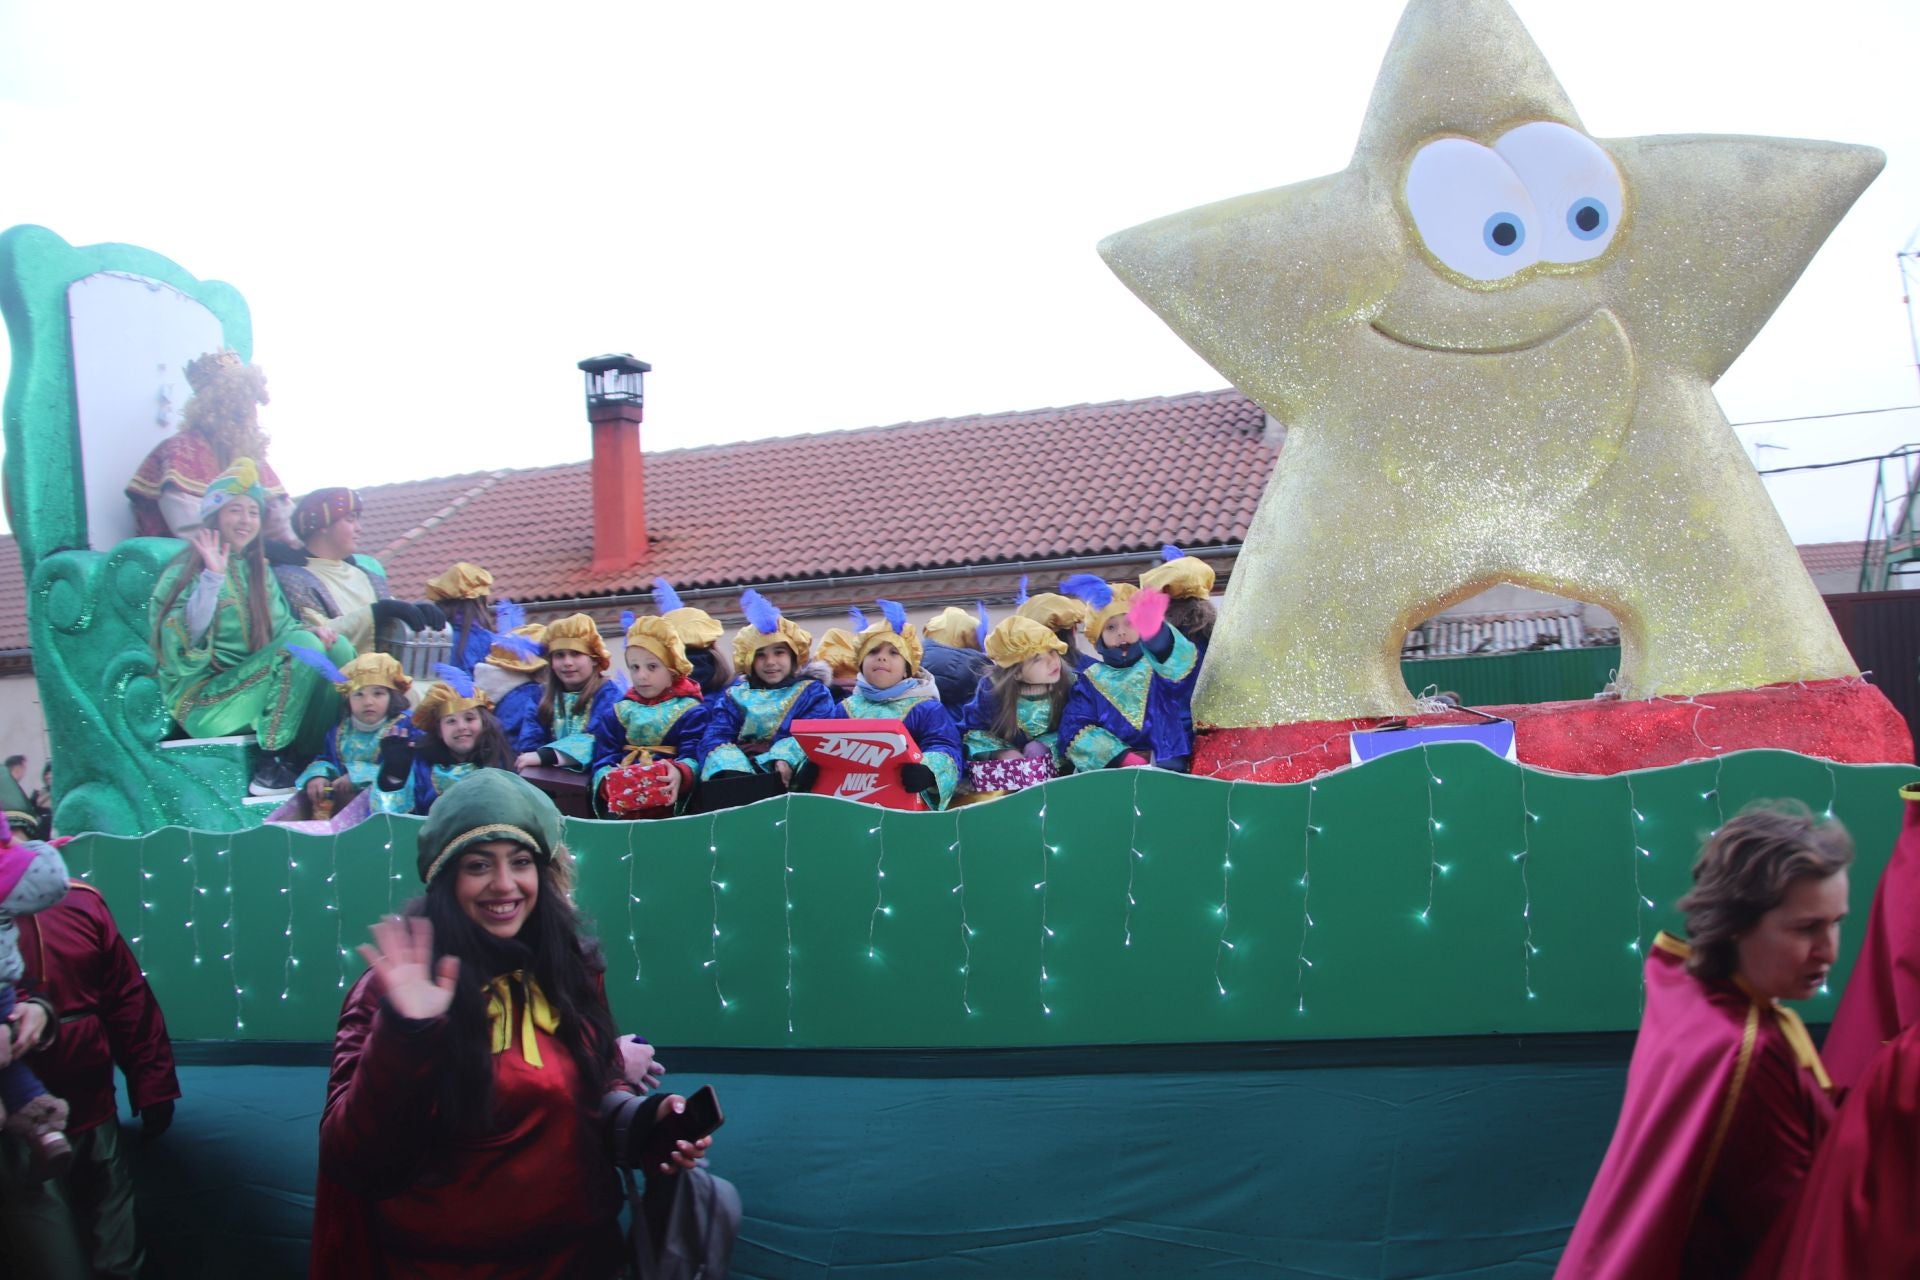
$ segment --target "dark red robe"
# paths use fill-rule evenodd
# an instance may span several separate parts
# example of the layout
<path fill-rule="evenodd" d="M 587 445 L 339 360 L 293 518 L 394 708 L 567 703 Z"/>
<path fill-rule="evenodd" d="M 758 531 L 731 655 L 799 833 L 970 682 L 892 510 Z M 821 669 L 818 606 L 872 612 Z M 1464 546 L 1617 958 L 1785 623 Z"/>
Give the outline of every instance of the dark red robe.
<path fill-rule="evenodd" d="M 157 999 L 97 889 L 76 880 L 66 898 L 51 908 L 18 919 L 25 972 L 22 990 L 51 1000 L 61 1022 L 53 1042 L 30 1058 L 31 1066 L 49 1090 L 69 1103 L 68 1132 L 77 1134 L 111 1120 L 116 1113 L 113 1071 L 117 1064 L 126 1077 L 130 1103 L 136 1111 L 180 1097 L 171 1044 Z"/>
<path fill-rule="evenodd" d="M 1838 1089 L 1852 1088 L 1886 1043 L 1920 1021 L 1920 785 L 1900 789 L 1907 802 L 1903 828 L 1876 888 L 1860 950 L 1821 1053 Z"/>
<path fill-rule="evenodd" d="M 523 1052 L 521 1008 L 515 1009 L 511 1044 L 493 1055 L 497 1127 L 485 1138 L 450 1146 L 435 1134 L 431 1121 L 436 1080 L 449 1050 L 447 1018 L 414 1025 L 386 1011 L 365 974 L 344 999 L 321 1129 L 310 1277 L 346 1280 L 483 1277 L 493 1280 L 591 1280 L 623 1274 L 626 1246 L 616 1221 L 622 1202 L 617 1176 L 601 1137 L 579 1104 L 576 1063 L 561 1041 L 541 1029 L 534 1032 L 542 1065 L 531 1066 Z"/>
<path fill-rule="evenodd" d="M 1802 1187 L 1793 1214 L 1782 1223 L 1749 1274 L 1754 1280 L 1827 1280 L 1831 1277 L 1909 1277 L 1920 1275 L 1920 1025 L 1914 1025 L 1879 1054 L 1849 1094 Z"/>
<path fill-rule="evenodd" d="M 1666 1280 L 1677 1277 L 1737 1277 L 1804 1177 L 1833 1112 L 1818 1057 L 1796 1015 L 1729 982 L 1704 982 L 1686 972 L 1687 945 L 1661 933 L 1645 965 L 1645 1005 L 1616 1132 L 1555 1274 L 1570 1280 Z"/>
<path fill-rule="evenodd" d="M 197 498 L 204 495 L 207 484 L 225 471 L 225 464 L 220 463 L 211 442 L 197 432 L 181 430 L 165 438 L 149 452 L 124 490 L 134 510 L 137 536 L 174 537 L 158 504 L 164 488 L 173 486 Z M 257 459 L 260 481 L 271 499 L 286 499 L 287 490 L 265 459 Z"/>

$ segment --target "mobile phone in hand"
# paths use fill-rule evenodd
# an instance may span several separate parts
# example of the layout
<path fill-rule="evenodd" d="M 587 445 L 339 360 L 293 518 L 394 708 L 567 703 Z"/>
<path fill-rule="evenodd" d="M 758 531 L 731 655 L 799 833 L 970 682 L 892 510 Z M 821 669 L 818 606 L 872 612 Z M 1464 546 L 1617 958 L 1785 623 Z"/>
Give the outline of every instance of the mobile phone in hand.
<path fill-rule="evenodd" d="M 648 1137 L 645 1152 L 638 1162 L 639 1167 L 651 1172 L 670 1157 L 679 1141 L 694 1142 L 711 1134 L 724 1124 L 725 1118 L 712 1085 L 706 1085 L 685 1098 L 685 1110 L 678 1113 L 668 1111 L 657 1119 Z"/>

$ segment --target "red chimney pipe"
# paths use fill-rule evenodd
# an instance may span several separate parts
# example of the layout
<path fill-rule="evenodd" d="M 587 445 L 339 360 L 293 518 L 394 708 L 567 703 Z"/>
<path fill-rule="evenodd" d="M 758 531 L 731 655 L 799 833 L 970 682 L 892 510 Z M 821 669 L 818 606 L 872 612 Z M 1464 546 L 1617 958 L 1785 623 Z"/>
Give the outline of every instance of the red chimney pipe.
<path fill-rule="evenodd" d="M 582 360 L 578 366 L 586 375 L 587 405 L 592 438 L 593 573 L 612 572 L 630 568 L 646 560 L 648 546 L 645 512 L 645 474 L 639 431 L 643 418 L 643 376 L 652 366 L 623 353 Z"/>

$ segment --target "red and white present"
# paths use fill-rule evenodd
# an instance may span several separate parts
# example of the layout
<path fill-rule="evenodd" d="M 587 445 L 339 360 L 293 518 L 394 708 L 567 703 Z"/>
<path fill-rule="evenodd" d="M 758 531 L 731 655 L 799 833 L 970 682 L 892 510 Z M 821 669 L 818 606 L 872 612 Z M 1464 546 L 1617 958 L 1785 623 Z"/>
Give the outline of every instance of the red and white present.
<path fill-rule="evenodd" d="M 1047 756 L 1024 756 L 1014 759 L 993 759 L 973 761 L 969 766 L 969 779 L 974 790 L 981 792 L 1016 791 L 1044 783 L 1056 776 L 1052 759 Z"/>
<path fill-rule="evenodd" d="M 669 789 L 674 771 L 672 764 L 662 761 L 617 766 L 604 777 L 603 786 L 608 810 L 615 814 L 633 813 L 670 804 L 673 800 Z"/>

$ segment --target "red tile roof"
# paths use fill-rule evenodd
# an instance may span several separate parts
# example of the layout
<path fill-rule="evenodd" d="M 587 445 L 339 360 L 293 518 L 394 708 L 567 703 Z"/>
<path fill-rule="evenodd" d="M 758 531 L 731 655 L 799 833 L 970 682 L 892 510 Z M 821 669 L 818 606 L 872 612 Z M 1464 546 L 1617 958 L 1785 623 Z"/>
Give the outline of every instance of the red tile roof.
<path fill-rule="evenodd" d="M 462 558 L 488 567 L 500 592 L 522 601 L 625 593 L 643 589 L 658 574 L 687 589 L 1149 550 L 1168 540 L 1187 548 L 1234 545 L 1243 538 L 1276 454 L 1263 440 L 1264 412 L 1235 391 L 966 417 L 646 454 L 650 555 L 644 563 L 615 573 L 592 573 L 589 463 L 470 475 L 365 489 L 361 546 L 385 562 L 398 592 L 407 592 Z M 856 498 L 847 493 L 855 477 L 887 477 Z"/>
<path fill-rule="evenodd" d="M 410 595 L 456 560 L 476 561 L 494 572 L 498 592 L 526 602 L 642 591 L 657 573 L 687 589 L 1147 551 L 1168 540 L 1191 550 L 1241 542 L 1275 459 L 1261 409 L 1232 389 L 1169 397 L 936 420 L 646 454 L 650 559 L 624 572 L 592 574 L 588 462 L 523 470 L 480 472 L 366 488 L 361 547 L 386 562 L 397 592 Z M 21 568 L 13 538 L 0 536 L 0 651 L 28 644 Z M 1841 542 L 1800 548 L 1811 573 L 1858 565 L 1863 544 Z M 854 500 L 844 496 L 851 476 L 895 476 Z"/>

